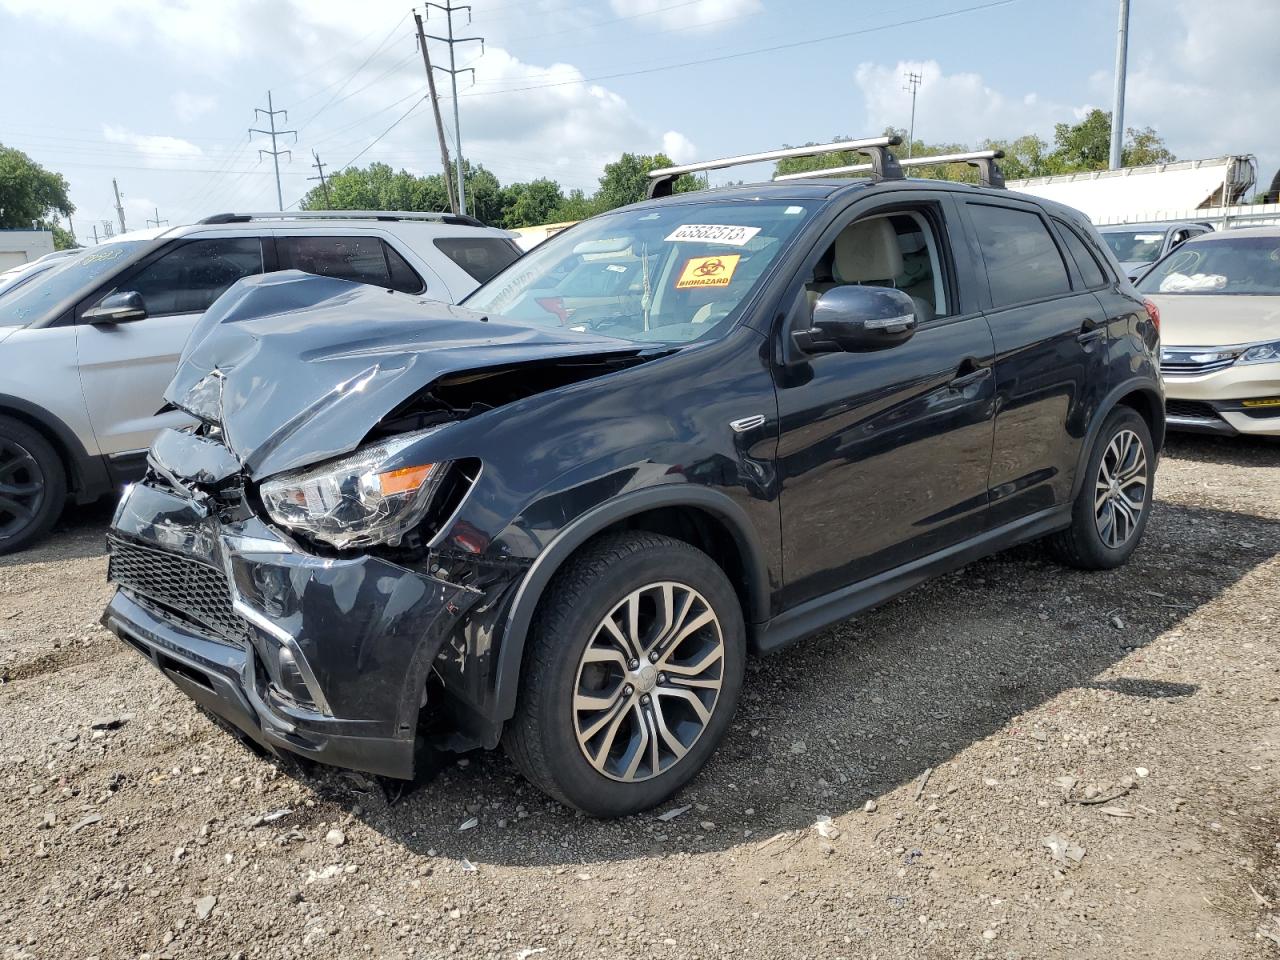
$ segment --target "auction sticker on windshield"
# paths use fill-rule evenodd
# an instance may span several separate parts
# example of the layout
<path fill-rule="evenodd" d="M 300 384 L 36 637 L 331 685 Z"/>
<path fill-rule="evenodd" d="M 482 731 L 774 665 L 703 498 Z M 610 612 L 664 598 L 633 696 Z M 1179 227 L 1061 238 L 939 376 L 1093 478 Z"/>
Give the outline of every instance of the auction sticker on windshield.
<path fill-rule="evenodd" d="M 685 224 L 677 228 L 664 239 L 668 242 L 705 242 L 739 246 L 744 245 L 760 232 L 761 228 L 737 225 Z"/>
<path fill-rule="evenodd" d="M 728 287 L 741 255 L 697 257 L 687 261 L 675 286 L 676 289 L 684 289 L 708 287 Z"/>

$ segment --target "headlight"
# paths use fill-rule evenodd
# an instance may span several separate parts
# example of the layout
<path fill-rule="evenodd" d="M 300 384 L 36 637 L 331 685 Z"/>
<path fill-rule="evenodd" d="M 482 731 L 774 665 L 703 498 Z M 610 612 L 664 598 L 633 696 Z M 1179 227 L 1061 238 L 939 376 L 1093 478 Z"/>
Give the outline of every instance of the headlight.
<path fill-rule="evenodd" d="M 1252 346 L 1240 355 L 1236 362 L 1241 364 L 1275 362 L 1280 361 L 1280 341 Z"/>
<path fill-rule="evenodd" d="M 397 543 L 422 520 L 444 470 L 444 464 L 402 462 L 397 455 L 441 426 L 393 438 L 360 450 L 350 456 L 308 470 L 284 474 L 260 484 L 260 496 L 272 519 L 285 527 L 301 531 L 336 547 L 345 548 Z"/>

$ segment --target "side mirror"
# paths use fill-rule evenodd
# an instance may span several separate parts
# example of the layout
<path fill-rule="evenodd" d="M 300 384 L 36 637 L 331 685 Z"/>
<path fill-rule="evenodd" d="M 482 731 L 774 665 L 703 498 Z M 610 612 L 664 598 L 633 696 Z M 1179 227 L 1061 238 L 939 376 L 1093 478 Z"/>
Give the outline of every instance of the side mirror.
<path fill-rule="evenodd" d="M 92 324 L 115 324 L 146 319 L 147 311 L 142 296 L 134 291 L 112 293 L 106 297 L 97 305 L 85 311 L 81 317 Z"/>
<path fill-rule="evenodd" d="M 911 338 L 917 327 L 915 304 L 910 296 L 898 289 L 872 286 L 842 285 L 825 292 L 814 305 L 810 329 L 792 333 L 798 347 L 808 353 L 874 351 L 898 345 Z"/>

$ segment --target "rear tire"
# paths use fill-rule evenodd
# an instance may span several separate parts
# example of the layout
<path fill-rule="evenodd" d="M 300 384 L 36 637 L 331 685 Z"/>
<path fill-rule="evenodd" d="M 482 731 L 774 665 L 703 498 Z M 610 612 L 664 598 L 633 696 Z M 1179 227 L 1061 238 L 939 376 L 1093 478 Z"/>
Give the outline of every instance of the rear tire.
<path fill-rule="evenodd" d="M 529 637 L 515 715 L 504 733 L 504 748 L 518 768 L 535 785 L 554 798 L 596 817 L 619 817 L 642 811 L 666 800 L 693 778 L 716 748 L 729 725 L 741 691 L 746 652 L 745 629 L 739 598 L 721 569 L 704 553 L 681 541 L 651 533 L 631 532 L 603 537 L 572 557 L 554 578 L 543 597 Z"/>
<path fill-rule="evenodd" d="M 1085 469 L 1085 475 L 1073 507 L 1071 527 L 1047 538 L 1046 543 L 1054 557 L 1068 566 L 1089 570 L 1113 569 L 1126 562 L 1141 540 L 1150 515 L 1154 492 L 1155 458 L 1149 427 L 1141 415 L 1129 406 L 1119 406 L 1109 414 L 1099 433 Z"/>
<path fill-rule="evenodd" d="M 0 555 L 24 549 L 45 536 L 60 516 L 67 494 L 66 474 L 60 457 L 44 437 L 25 423 L 8 417 L 0 416 Z"/>

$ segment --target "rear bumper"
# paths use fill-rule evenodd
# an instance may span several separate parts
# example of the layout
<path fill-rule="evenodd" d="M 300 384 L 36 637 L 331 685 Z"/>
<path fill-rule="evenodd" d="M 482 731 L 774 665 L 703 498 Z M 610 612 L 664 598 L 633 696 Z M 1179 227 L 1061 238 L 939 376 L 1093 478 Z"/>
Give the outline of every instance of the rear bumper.
<path fill-rule="evenodd" d="M 402 778 L 413 777 L 416 736 L 429 669 L 450 634 L 480 593 L 371 556 L 336 559 L 309 554 L 254 518 L 224 525 L 190 500 L 142 483 L 127 490 L 112 525 L 112 571 L 119 585 L 102 618 L 105 627 L 143 654 L 190 697 L 268 749 L 290 751 L 324 763 Z"/>

